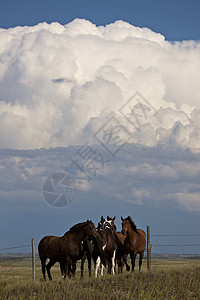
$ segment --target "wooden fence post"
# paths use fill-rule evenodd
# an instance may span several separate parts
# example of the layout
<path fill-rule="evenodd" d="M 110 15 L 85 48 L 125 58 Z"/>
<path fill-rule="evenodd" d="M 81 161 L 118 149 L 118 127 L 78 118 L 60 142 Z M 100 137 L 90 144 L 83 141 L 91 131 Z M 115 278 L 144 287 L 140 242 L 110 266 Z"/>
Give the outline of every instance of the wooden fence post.
<path fill-rule="evenodd" d="M 147 269 L 149 272 L 149 283 L 151 280 L 151 251 L 150 236 L 150 226 L 147 226 Z"/>
<path fill-rule="evenodd" d="M 33 281 L 35 284 L 35 249 L 34 238 L 32 238 L 32 267 Z"/>

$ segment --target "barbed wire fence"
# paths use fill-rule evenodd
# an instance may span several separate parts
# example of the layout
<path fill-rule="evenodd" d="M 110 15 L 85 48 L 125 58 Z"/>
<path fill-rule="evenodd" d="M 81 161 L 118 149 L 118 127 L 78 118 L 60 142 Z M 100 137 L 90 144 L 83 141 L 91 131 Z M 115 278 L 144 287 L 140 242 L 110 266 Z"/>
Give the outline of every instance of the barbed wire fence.
<path fill-rule="evenodd" d="M 1 280 L 4 280 L 8 282 L 23 282 L 21 281 L 27 282 L 27 273 L 29 278 L 31 278 L 31 264 L 32 262 L 32 273 L 34 269 L 35 271 L 35 266 L 33 266 L 34 263 L 35 265 L 35 260 L 33 260 L 33 255 L 31 252 L 32 245 L 31 244 L 22 245 L 7 247 L 0 248 L 0 268 Z M 17 268 L 13 267 L 12 262 L 22 262 L 22 261 L 26 263 L 27 261 L 31 263 L 27 266 L 26 264 L 21 266 L 16 273 L 16 269 Z M 24 249 L 29 252 L 24 253 L 20 252 L 23 248 Z M 35 282 L 35 276 L 32 275 L 33 282 Z M 1 262 L 5 262 L 4 263 L 1 267 Z"/>
<path fill-rule="evenodd" d="M 26 248 L 30 248 L 31 246 L 31 244 L 28 245 L 16 246 L 4 248 L 0 248 L 0 251 L 4 251 L 17 249 Z"/>
<path fill-rule="evenodd" d="M 200 234 L 150 234 L 150 226 L 147 226 L 147 248 L 146 246 L 147 254 L 147 268 L 149 272 L 149 281 L 151 281 L 151 267 L 152 253 L 158 254 L 162 254 L 169 257 L 170 253 L 173 257 L 175 254 L 177 259 L 177 255 L 189 257 L 193 257 L 200 258 Z M 195 239 L 195 242 L 182 242 L 186 240 L 187 238 L 191 238 Z M 192 251 L 184 251 L 185 246 L 188 249 L 192 249 Z M 172 242 L 168 243 L 165 242 L 166 240 L 169 241 L 169 239 L 173 240 Z M 175 252 L 174 248 L 180 249 L 175 253 Z M 154 253 L 154 249 L 162 249 L 159 251 L 155 251 Z M 169 249 L 173 249 L 173 250 L 169 252 L 168 248 Z M 194 252 L 194 248 L 196 252 L 192 254 L 191 252 Z M 164 240 L 163 243 L 159 242 L 163 240 L 164 239 Z M 174 241 L 175 238 L 175 243 Z"/>
<path fill-rule="evenodd" d="M 150 234 L 150 226 L 147 226 L 147 246 L 145 252 L 147 259 L 147 268 L 149 272 L 149 281 L 151 281 L 151 266 L 152 254 L 155 254 L 159 256 L 159 254 L 165 254 L 167 258 L 167 254 L 176 255 L 181 255 L 192 256 L 188 253 L 183 253 L 183 248 L 191 249 L 190 247 L 196 248 L 196 253 L 193 255 L 200 259 L 200 234 Z M 29 252 L 26 252 L 27 256 L 24 256 L 24 253 L 15 252 L 11 254 L 15 261 L 18 260 L 18 261 L 28 259 L 32 265 L 32 278 L 34 283 L 36 279 L 35 259 L 36 261 L 35 249 L 38 245 L 32 237 L 30 244 L 16 246 L 0 248 L 0 254 L 8 254 L 10 250 L 13 251 L 20 249 L 29 249 Z M 193 243 L 192 242 L 188 243 L 178 243 L 177 240 L 189 238 L 194 238 L 198 241 Z M 8 260 L 10 259 L 10 256 L 0 256 L 0 262 L 5 259 Z M 167 237 L 167 240 L 176 238 L 176 243 L 169 242 L 171 243 L 165 243 Z M 173 251 L 168 252 L 166 251 L 162 253 L 163 249 L 173 249 Z M 182 249 L 174 253 L 174 248 Z M 0 270 L 1 274 L 5 271 Z M 156 250 L 158 249 L 162 249 L 162 251 Z M 17 277 L 16 274 L 12 277 Z M 163 244 L 161 241 L 164 239 Z"/>
<path fill-rule="evenodd" d="M 154 241 L 154 238 L 158 237 L 161 241 L 161 238 L 175 238 L 176 240 L 176 242 L 174 243 L 166 243 L 158 244 L 153 242 L 152 244 L 151 242 L 152 247 L 157 249 L 159 247 L 166 247 L 170 248 L 171 247 L 178 247 L 179 249 L 185 247 L 200 247 L 200 234 L 152 234 L 151 237 Z M 185 238 L 198 238 L 198 240 L 199 241 L 191 243 L 186 243 L 180 242 L 182 243 L 177 243 L 177 238 L 184 238 L 185 241 Z M 196 253 L 194 254 L 199 254 L 199 248 Z M 183 252 L 181 253 L 178 251 L 177 255 L 178 254 L 184 254 Z M 185 255 L 190 254 L 192 253 L 188 253 Z"/>

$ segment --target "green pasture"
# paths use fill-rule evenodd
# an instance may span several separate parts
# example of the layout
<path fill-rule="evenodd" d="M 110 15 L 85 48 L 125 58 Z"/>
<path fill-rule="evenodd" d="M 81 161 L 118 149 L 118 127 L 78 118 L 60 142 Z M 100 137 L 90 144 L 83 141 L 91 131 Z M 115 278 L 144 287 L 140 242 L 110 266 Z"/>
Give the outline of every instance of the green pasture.
<path fill-rule="evenodd" d="M 77 264 L 77 270 L 75 278 L 63 280 L 60 273 L 59 265 L 57 263 L 51 270 L 53 281 L 43 280 L 41 271 L 40 262 L 36 259 L 36 282 L 33 284 L 32 275 L 32 264 L 31 259 L 22 259 L 18 260 L 10 259 L 0 260 L 0 300 L 9 299 L 46 299 L 50 300 L 71 299 L 92 299 L 139 299 L 143 300 L 148 299 L 179 299 L 183 300 L 194 299 L 200 299 L 200 260 L 196 259 L 152 259 L 151 270 L 151 280 L 149 283 L 149 274 L 146 267 L 147 263 L 146 260 L 143 260 L 142 272 L 138 272 L 138 260 L 136 263 L 135 273 L 128 272 L 124 270 L 123 274 L 109 275 L 106 274 L 102 277 L 94 278 L 94 271 L 91 278 L 88 277 L 87 262 L 85 264 L 85 268 L 84 279 L 80 279 L 80 263 Z"/>

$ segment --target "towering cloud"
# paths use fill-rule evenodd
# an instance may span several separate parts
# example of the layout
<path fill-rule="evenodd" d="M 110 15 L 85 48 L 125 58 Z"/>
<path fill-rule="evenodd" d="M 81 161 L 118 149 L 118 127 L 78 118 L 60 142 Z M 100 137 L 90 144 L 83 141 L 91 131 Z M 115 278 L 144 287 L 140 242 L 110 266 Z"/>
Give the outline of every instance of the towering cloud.
<path fill-rule="evenodd" d="M 106 26 L 97 26 L 86 20 L 75 19 L 74 21 L 64 26 L 57 23 L 48 24 L 44 23 L 31 27 L 19 27 L 8 29 L 0 29 L 0 133 L 1 147 L 24 149 L 47 147 L 67 146 L 71 144 L 81 144 L 87 136 L 95 134 L 99 127 L 112 115 L 131 132 L 133 142 L 149 146 L 166 143 L 171 143 L 183 147 L 200 148 L 200 115 L 199 104 L 200 94 L 199 89 L 200 67 L 200 43 L 193 41 L 170 43 L 160 34 L 145 28 L 139 28 L 122 21 L 117 21 Z M 137 111 L 142 105 L 146 113 L 141 119 L 141 112 Z M 135 119 L 135 124 L 125 117 L 131 114 Z M 139 94 L 141 102 L 132 96 Z M 124 107 L 125 102 L 128 106 Z"/>

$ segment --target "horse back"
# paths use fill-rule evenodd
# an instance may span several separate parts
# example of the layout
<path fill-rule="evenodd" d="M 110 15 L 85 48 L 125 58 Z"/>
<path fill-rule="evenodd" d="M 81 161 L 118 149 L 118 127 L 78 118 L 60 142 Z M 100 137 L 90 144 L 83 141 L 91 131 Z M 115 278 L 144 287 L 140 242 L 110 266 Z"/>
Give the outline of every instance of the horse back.
<path fill-rule="evenodd" d="M 62 237 L 52 236 L 44 236 L 39 243 L 38 247 L 38 251 L 40 259 L 43 257 L 50 258 L 48 259 L 58 260 L 60 257 L 60 255 L 64 254 L 65 251 L 64 250 L 65 248 L 63 244 L 64 241 L 63 241 Z"/>

